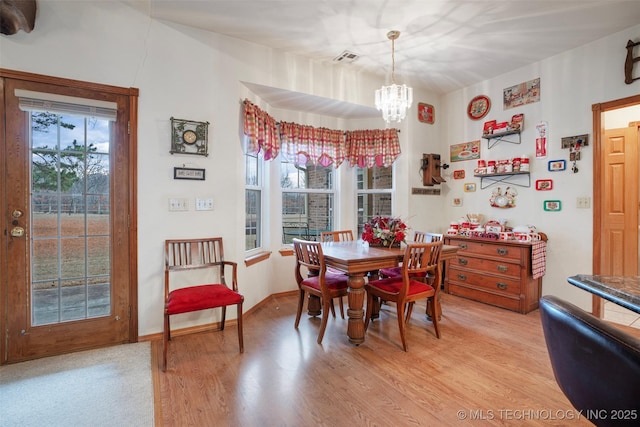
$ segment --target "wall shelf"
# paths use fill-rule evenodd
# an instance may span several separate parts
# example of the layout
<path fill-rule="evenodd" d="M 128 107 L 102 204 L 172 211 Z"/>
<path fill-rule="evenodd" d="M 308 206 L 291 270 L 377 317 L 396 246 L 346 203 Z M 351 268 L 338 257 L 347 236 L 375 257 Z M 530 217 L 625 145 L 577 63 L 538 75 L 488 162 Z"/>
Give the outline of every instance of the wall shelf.
<path fill-rule="evenodd" d="M 510 172 L 512 173 L 489 174 L 474 174 L 475 177 L 480 178 L 481 186 L 481 190 L 489 187 L 492 185 L 503 182 L 506 184 L 522 187 L 530 187 L 531 185 L 530 172 Z M 523 182 L 525 181 L 524 177 L 526 177 L 526 184 Z"/>
<path fill-rule="evenodd" d="M 521 129 L 497 133 L 484 135 L 483 134 L 482 138 L 487 140 L 489 149 L 497 144 L 502 141 L 514 144 L 521 144 Z"/>

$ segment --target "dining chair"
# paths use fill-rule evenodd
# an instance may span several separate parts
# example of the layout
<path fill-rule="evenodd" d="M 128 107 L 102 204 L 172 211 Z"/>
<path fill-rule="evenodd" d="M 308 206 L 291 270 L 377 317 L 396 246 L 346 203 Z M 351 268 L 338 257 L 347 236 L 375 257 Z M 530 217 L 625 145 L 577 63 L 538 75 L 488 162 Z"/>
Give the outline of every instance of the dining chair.
<path fill-rule="evenodd" d="M 555 296 L 545 295 L 539 301 L 540 317 L 544 336 L 555 379 L 562 391 L 573 406 L 582 416 L 598 426 L 638 426 L 637 415 L 632 420 L 629 415 L 640 412 L 640 339 L 633 336 L 592 315 L 580 308 Z"/>
<path fill-rule="evenodd" d="M 369 282 L 364 285 L 367 295 L 367 303 L 364 326 L 366 331 L 380 300 L 396 303 L 397 317 L 403 349 L 407 352 L 406 331 L 406 326 L 410 320 L 414 302 L 423 299 L 430 300 L 434 310 L 438 310 L 435 302 L 439 292 L 439 287 L 433 287 L 430 283 L 433 279 L 428 279 L 428 274 L 433 275 L 440 261 L 443 240 L 425 243 L 409 243 L 405 249 L 402 265 L 402 273 L 400 277 L 392 277 Z M 434 313 L 432 320 L 437 338 L 441 338 L 438 323 L 439 313 Z"/>
<path fill-rule="evenodd" d="M 337 231 L 327 231 L 321 232 L 321 242 L 331 242 L 350 241 L 354 241 L 354 236 L 352 230 L 339 230 Z M 339 303 L 341 316 L 344 320 L 344 302 L 342 296 L 339 300 Z M 343 274 L 345 273 L 327 266 L 327 271 L 331 273 L 338 274 Z M 335 311 L 334 306 L 335 305 L 331 304 L 331 310 L 334 317 L 335 317 Z"/>
<path fill-rule="evenodd" d="M 321 243 L 302 240 L 294 238 L 293 243 L 296 260 L 295 275 L 299 290 L 299 298 L 295 324 L 295 328 L 298 328 L 307 292 L 316 297 L 320 298 L 322 306 L 322 316 L 320 328 L 317 340 L 318 344 L 322 343 L 328 319 L 328 315 L 334 298 L 341 298 L 347 295 L 348 283 L 348 276 L 341 273 L 337 274 L 328 272 L 326 267 Z M 303 278 L 302 271 L 303 267 L 307 269 L 309 274 Z"/>
<path fill-rule="evenodd" d="M 185 313 L 215 308 L 222 308 L 219 330 L 224 330 L 227 306 L 237 305 L 237 328 L 240 354 L 244 352 L 243 340 L 242 309 L 244 298 L 238 291 L 237 278 L 237 263 L 224 260 L 223 243 L 222 238 L 208 238 L 173 240 L 165 240 L 164 316 L 163 351 L 162 371 L 166 371 L 168 342 L 171 338 L 170 321 L 170 316 Z M 225 267 L 231 267 L 231 288 L 226 284 Z M 206 280 L 200 280 L 192 285 L 194 274 L 199 277 L 206 277 Z M 181 285 L 172 285 L 169 280 L 173 277 Z M 192 270 L 203 270 L 198 274 Z M 181 276 L 179 281 L 177 276 Z"/>
<path fill-rule="evenodd" d="M 352 230 L 340 230 L 336 231 L 325 231 L 321 232 L 321 242 L 327 242 L 334 241 L 332 242 L 345 241 L 353 241 L 354 239 Z"/>
<path fill-rule="evenodd" d="M 435 242 L 443 240 L 443 234 L 419 231 L 415 231 L 413 241 L 417 243 L 430 242 Z M 402 272 L 402 269 L 401 265 L 396 267 L 384 268 L 379 271 L 380 278 L 397 277 L 401 276 Z"/>

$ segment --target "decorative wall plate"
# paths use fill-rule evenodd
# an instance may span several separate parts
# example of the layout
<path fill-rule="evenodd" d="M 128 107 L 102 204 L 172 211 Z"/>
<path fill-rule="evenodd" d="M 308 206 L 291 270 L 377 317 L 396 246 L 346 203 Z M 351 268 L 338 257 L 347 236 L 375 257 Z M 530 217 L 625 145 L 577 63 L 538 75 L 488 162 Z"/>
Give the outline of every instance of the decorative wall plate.
<path fill-rule="evenodd" d="M 468 105 L 467 109 L 467 113 L 470 119 L 475 120 L 481 119 L 486 116 L 490 109 L 491 105 L 490 99 L 484 95 L 479 95 L 472 99 Z"/>

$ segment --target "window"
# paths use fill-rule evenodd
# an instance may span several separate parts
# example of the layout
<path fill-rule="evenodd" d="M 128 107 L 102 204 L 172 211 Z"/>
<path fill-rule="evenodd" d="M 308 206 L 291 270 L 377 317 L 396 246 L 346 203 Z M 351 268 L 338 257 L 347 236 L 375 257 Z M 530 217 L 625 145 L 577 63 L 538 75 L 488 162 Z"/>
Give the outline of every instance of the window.
<path fill-rule="evenodd" d="M 263 218 L 262 211 L 263 189 L 262 185 L 263 181 L 262 174 L 262 169 L 263 161 L 259 158 L 257 154 L 245 154 L 245 246 L 245 250 L 250 251 L 262 247 L 262 242 Z"/>
<path fill-rule="evenodd" d="M 334 202 L 335 197 L 334 180 L 335 168 L 311 165 L 301 166 L 287 161 L 283 158 L 281 162 L 281 172 L 280 177 L 282 192 L 282 219 L 283 233 L 282 242 L 289 245 L 296 236 L 308 240 L 316 240 L 321 231 L 333 230 Z"/>
<path fill-rule="evenodd" d="M 357 168 L 356 174 L 357 216 L 358 236 L 362 233 L 363 224 L 367 222 L 373 217 L 379 215 L 388 216 L 392 216 L 392 207 L 393 167 L 387 167 Z"/>

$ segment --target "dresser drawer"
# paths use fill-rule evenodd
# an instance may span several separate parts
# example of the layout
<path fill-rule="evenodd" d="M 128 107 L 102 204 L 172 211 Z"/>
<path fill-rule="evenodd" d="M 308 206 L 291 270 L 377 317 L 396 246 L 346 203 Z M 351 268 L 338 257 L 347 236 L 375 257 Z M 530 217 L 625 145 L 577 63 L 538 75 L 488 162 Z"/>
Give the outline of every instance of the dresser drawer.
<path fill-rule="evenodd" d="M 459 255 L 455 259 L 451 261 L 452 267 L 456 266 L 488 273 L 503 275 L 517 279 L 521 277 L 522 270 L 520 265 L 511 260 L 497 261 L 491 259 L 479 258 L 472 256 Z"/>
<path fill-rule="evenodd" d="M 522 258 L 522 253 L 523 249 L 521 247 L 513 246 L 506 244 L 502 244 L 498 241 L 485 242 L 459 239 L 454 239 L 450 239 L 448 244 L 458 246 L 458 255 L 463 255 L 472 254 L 482 256 L 487 256 L 495 258 L 502 258 L 511 260 L 519 263 Z"/>
<path fill-rule="evenodd" d="M 521 288 L 520 280 L 506 277 L 501 277 L 493 275 L 485 274 L 478 272 L 460 269 L 451 266 L 449 273 L 449 280 L 451 284 L 469 285 L 481 289 L 493 292 L 515 295 L 520 295 L 521 291 L 520 286 Z"/>
<path fill-rule="evenodd" d="M 510 310 L 524 313 L 520 307 L 520 299 L 515 297 L 492 293 L 468 287 L 451 284 L 450 287 L 450 294 L 470 299 L 487 304 L 496 306 Z"/>

